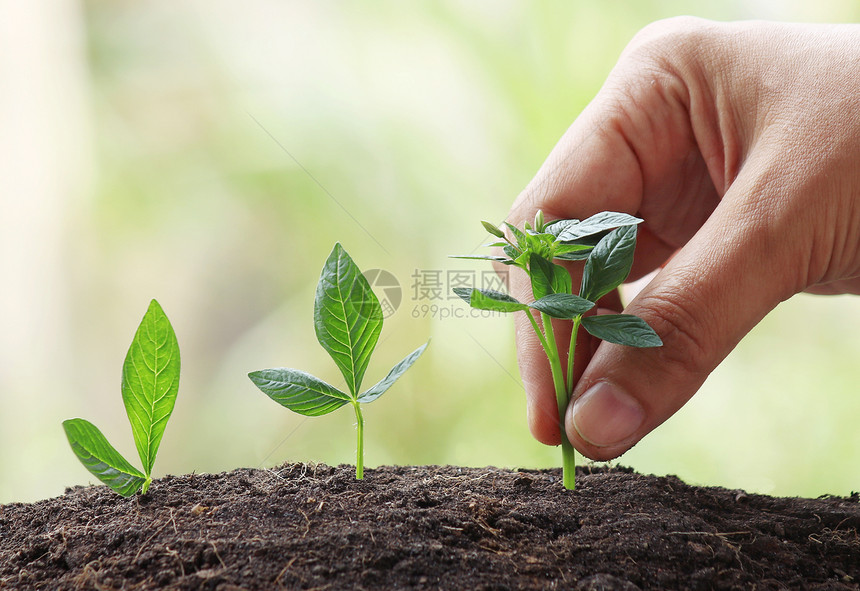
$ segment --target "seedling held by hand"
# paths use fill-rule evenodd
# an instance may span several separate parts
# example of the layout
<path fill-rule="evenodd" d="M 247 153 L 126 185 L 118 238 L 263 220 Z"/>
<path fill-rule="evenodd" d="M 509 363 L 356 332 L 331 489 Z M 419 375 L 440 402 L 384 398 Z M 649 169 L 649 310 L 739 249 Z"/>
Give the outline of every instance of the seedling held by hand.
<path fill-rule="evenodd" d="M 172 326 L 158 303 L 153 299 L 141 322 L 126 356 L 122 372 L 122 396 L 131 425 L 136 446 L 143 465 L 143 472 L 134 467 L 115 449 L 92 423 L 80 418 L 65 420 L 63 426 L 72 450 L 87 469 L 102 482 L 124 497 L 133 496 L 139 489 L 145 495 L 151 482 L 152 467 L 168 420 L 173 410 L 178 391 L 180 368 L 179 347 Z"/>
<path fill-rule="evenodd" d="M 382 307 L 366 279 L 339 242 L 334 247 L 323 268 L 316 292 L 314 312 L 314 322 L 317 339 L 339 368 L 346 382 L 347 393 L 303 371 L 286 368 L 267 369 L 253 372 L 248 375 L 256 386 L 272 399 L 290 410 L 306 416 L 318 416 L 327 414 L 347 404 L 353 405 L 357 421 L 357 442 L 356 479 L 363 479 L 363 430 L 364 424 L 361 405 L 377 400 L 416 361 L 426 348 L 427 342 L 411 353 L 392 368 L 386 377 L 370 388 L 361 393 L 361 384 L 371 356 L 381 332 L 383 321 Z"/>
<path fill-rule="evenodd" d="M 457 258 L 489 260 L 522 268 L 529 276 L 535 301 L 527 304 L 499 291 L 455 287 L 454 292 L 474 308 L 502 312 L 525 312 L 548 358 L 557 400 L 558 418 L 562 444 L 564 486 L 569 489 L 575 488 L 575 452 L 564 430 L 564 416 L 573 391 L 573 363 L 578 331 L 581 326 L 594 337 L 616 344 L 637 347 L 655 347 L 663 345 L 661 339 L 645 321 L 633 315 L 617 314 L 582 316 L 594 307 L 599 299 L 618 287 L 627 277 L 631 269 L 636 241 L 637 225 L 643 221 L 626 213 L 602 212 L 582 221 L 574 219 L 545 222 L 542 213 L 538 211 L 533 224 L 525 223 L 523 230 L 505 222 L 515 241 L 510 241 L 501 229 L 488 222 L 481 222 L 489 233 L 502 240 L 488 246 L 503 248 L 504 256 L 462 256 Z M 565 373 L 551 322 L 552 318 L 572 321 Z M 552 260 L 586 260 L 579 295 L 573 294 L 571 277 L 565 268 Z M 542 321 L 539 325 L 531 310 L 538 312 Z"/>

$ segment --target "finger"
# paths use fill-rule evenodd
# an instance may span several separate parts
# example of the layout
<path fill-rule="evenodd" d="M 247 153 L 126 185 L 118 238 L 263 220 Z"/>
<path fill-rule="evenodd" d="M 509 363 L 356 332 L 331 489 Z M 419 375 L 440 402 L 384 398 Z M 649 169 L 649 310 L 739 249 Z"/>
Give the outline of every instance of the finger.
<path fill-rule="evenodd" d="M 620 455 L 674 413 L 696 392 L 708 375 L 764 315 L 797 290 L 801 280 L 794 275 L 803 245 L 787 246 L 783 231 L 789 212 L 781 212 L 778 203 L 790 203 L 790 199 L 776 200 L 759 175 L 741 174 L 711 218 L 629 305 L 626 312 L 644 318 L 663 339 L 663 347 L 642 350 L 602 342 L 574 391 L 574 403 L 567 408 L 566 431 L 575 447 L 591 459 L 606 460 Z"/>
<path fill-rule="evenodd" d="M 641 178 L 637 158 L 621 135 L 612 131 L 613 121 L 600 113 L 604 112 L 599 95 L 570 127 L 553 149 L 533 179 L 515 201 L 507 218 L 508 222 L 518 226 L 524 221 L 531 221 L 538 210 L 542 210 L 548 220 L 573 217 L 584 218 L 602 211 L 637 211 L 642 190 Z"/>
<path fill-rule="evenodd" d="M 630 282 L 638 280 L 664 265 L 677 251 L 684 243 L 670 243 L 654 234 L 646 224 L 639 227 L 635 254 L 632 268 L 626 282 Z"/>
<path fill-rule="evenodd" d="M 536 334 L 532 324 L 524 314 L 517 313 L 515 317 L 515 327 L 521 378 L 526 392 L 527 418 L 530 431 L 534 438 L 547 445 L 560 445 L 560 433 L 557 402 L 548 359 Z M 574 373 L 574 381 L 578 381 L 600 342 L 581 330 L 578 336 L 578 344 L 575 352 Z M 553 325 L 561 359 L 567 359 L 571 325 L 569 321 L 554 321 Z M 599 301 L 600 307 L 595 313 L 619 313 L 623 307 L 617 290 L 613 290 Z M 519 286 L 518 282 L 526 277 L 518 268 L 514 274 L 508 274 L 513 292 L 519 293 L 525 288 L 529 292 L 517 298 L 521 301 L 531 301 L 530 285 L 524 288 Z M 535 314 L 535 322 L 542 327 L 539 315 Z"/>
<path fill-rule="evenodd" d="M 627 197 L 641 193 L 636 161 L 626 144 L 614 135 L 605 133 L 599 129 L 596 117 L 585 111 L 559 142 L 535 177 L 516 201 L 507 219 L 512 224 L 519 225 L 525 220 L 532 220 L 538 208 L 543 210 L 549 219 L 568 218 L 575 212 L 576 217 L 583 218 L 604 209 L 635 211 L 635 202 L 609 204 L 602 199 L 588 199 L 600 195 L 622 195 Z M 530 321 L 524 314 L 516 314 L 516 339 L 520 374 L 526 391 L 528 423 L 532 434 L 539 442 L 557 446 L 560 442 L 558 409 L 548 360 Z M 529 277 L 520 269 L 512 269 L 508 276 L 511 295 L 521 301 L 533 301 Z M 576 367 L 583 368 L 588 356 L 581 352 L 582 360 Z M 614 179 L 615 186 L 607 186 L 607 179 Z M 579 270 L 574 273 L 574 284 L 578 281 L 576 275 L 581 274 Z M 619 170 L 628 170 L 628 174 L 618 174 Z M 565 343 L 567 339 L 561 338 L 559 343 Z"/>
<path fill-rule="evenodd" d="M 633 196 L 641 194 L 636 160 L 625 143 L 613 135 L 595 131 L 594 117 L 586 117 L 576 122 L 555 149 L 545 165 L 517 201 L 507 220 L 517 225 L 526 219 L 532 219 L 538 208 L 544 210 L 549 218 L 586 217 L 601 210 L 636 211 L 638 204 Z M 560 439 L 558 409 L 548 359 L 527 317 L 523 314 L 516 314 L 516 339 L 520 372 L 526 392 L 528 422 L 531 433 L 537 440 L 550 445 L 559 445 Z M 520 270 L 512 268 L 507 276 L 511 294 L 520 301 L 533 301 L 530 282 L 526 274 Z M 587 363 L 591 352 L 587 336 L 577 351 L 576 371 L 580 373 Z M 571 163 L 562 175 L 559 168 L 561 161 Z M 578 283 L 581 267 L 573 272 L 574 284 Z M 623 199 L 608 200 L 601 196 L 622 195 Z M 560 335 L 558 342 L 566 349 L 567 338 Z"/>
<path fill-rule="evenodd" d="M 548 445 L 557 445 L 561 443 L 558 412 L 548 359 L 532 326 L 525 314 L 530 312 L 515 315 L 515 326 L 520 374 L 526 393 L 528 425 L 532 436 L 539 441 Z"/>
<path fill-rule="evenodd" d="M 685 87 L 674 73 L 660 68 L 653 61 L 643 65 L 642 54 L 632 51 L 618 63 L 603 89 L 562 137 L 532 181 L 515 202 L 507 221 L 518 225 L 533 218 L 538 209 L 543 210 L 547 218 L 583 218 L 607 210 L 637 214 L 645 218 L 631 276 L 635 279 L 662 265 L 692 236 L 719 202 L 690 126 L 688 105 L 684 104 Z M 527 318 L 518 314 L 517 341 L 520 369 L 527 392 L 530 429 L 536 438 L 547 443 L 558 443 L 558 413 L 549 365 Z M 531 301 L 530 284 L 524 273 L 511 274 L 511 294 L 522 301 Z M 576 374 L 589 360 L 590 338 L 585 335 L 577 352 Z M 579 270 L 574 270 L 574 285 L 578 282 Z"/>
<path fill-rule="evenodd" d="M 860 295 L 860 276 L 855 278 L 833 281 L 816 285 L 806 289 L 805 292 L 818 295 L 836 295 L 847 294 Z"/>

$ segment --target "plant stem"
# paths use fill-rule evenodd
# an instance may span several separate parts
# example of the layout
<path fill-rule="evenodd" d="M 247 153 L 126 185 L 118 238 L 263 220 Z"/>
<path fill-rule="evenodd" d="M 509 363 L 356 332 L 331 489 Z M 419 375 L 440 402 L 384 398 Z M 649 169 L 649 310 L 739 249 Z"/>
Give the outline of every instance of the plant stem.
<path fill-rule="evenodd" d="M 566 434 L 564 423 L 564 419 L 569 399 L 569 395 L 565 383 L 558 350 L 550 317 L 543 313 L 541 315 L 545 333 L 545 338 L 542 342 L 546 351 L 549 360 L 557 402 L 559 427 L 561 439 L 562 455 L 563 484 L 566 489 L 573 490 L 575 486 L 575 451 Z"/>
<path fill-rule="evenodd" d="M 147 476 L 142 486 L 141 493 L 142 495 L 146 493 L 152 481 L 151 475 L 147 475 Z"/>
<path fill-rule="evenodd" d="M 363 479 L 363 436 L 364 422 L 359 401 L 353 401 L 352 404 L 353 404 L 357 421 L 357 438 L 356 479 L 360 480 Z"/>
<path fill-rule="evenodd" d="M 566 392 L 568 401 L 571 399 L 574 386 L 573 374 L 574 364 L 574 355 L 576 346 L 578 331 L 582 317 L 578 316 L 573 319 L 573 323 L 568 351 L 567 369 L 566 380 Z"/>
<path fill-rule="evenodd" d="M 530 311 L 526 311 L 525 313 L 530 321 L 534 330 L 538 337 L 543 348 L 549 357 L 550 354 L 547 342 L 542 331 Z"/>

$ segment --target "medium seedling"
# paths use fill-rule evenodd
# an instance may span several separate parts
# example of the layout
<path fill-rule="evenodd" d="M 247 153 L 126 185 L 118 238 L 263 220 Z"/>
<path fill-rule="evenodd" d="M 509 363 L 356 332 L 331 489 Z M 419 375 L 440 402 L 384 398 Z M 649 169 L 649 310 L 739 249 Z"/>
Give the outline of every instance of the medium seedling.
<path fill-rule="evenodd" d="M 525 223 L 522 230 L 509 223 L 504 224 L 514 237 L 512 242 L 501 229 L 486 221 L 481 223 L 488 232 L 501 240 L 488 246 L 502 248 L 504 256 L 479 255 L 454 257 L 459 258 L 488 260 L 521 268 L 528 274 L 535 302 L 526 304 L 500 291 L 455 287 L 454 292 L 474 308 L 506 313 L 522 311 L 526 314 L 548 358 L 556 396 L 562 447 L 563 485 L 568 489 L 575 488 L 575 451 L 565 433 L 564 418 L 574 387 L 574 354 L 580 325 L 593 336 L 612 343 L 636 347 L 655 347 L 663 345 L 661 339 L 643 319 L 629 314 L 583 315 L 595 306 L 599 299 L 618 287 L 628 276 L 632 266 L 638 224 L 644 220 L 623 213 L 603 212 L 581 221 L 574 219 L 545 222 L 542 213 L 538 211 L 533 224 Z M 557 345 L 552 323 L 552 318 L 572 321 L 569 347 L 567 351 L 566 372 L 563 371 L 562 353 Z M 579 295 L 573 294 L 571 277 L 567 270 L 552 260 L 585 261 Z M 532 310 L 540 314 L 541 323 L 537 322 Z"/>
<path fill-rule="evenodd" d="M 157 301 L 152 300 L 138 328 L 123 364 L 121 389 L 123 401 L 130 421 L 135 442 L 143 467 L 143 472 L 134 467 L 110 444 L 102 433 L 91 422 L 78 418 L 63 421 L 63 426 L 72 450 L 87 469 L 102 482 L 124 497 L 130 497 L 140 490 L 145 495 L 150 485 L 153 464 L 168 420 L 173 410 L 178 391 L 180 368 L 179 348 L 173 328 Z"/>
<path fill-rule="evenodd" d="M 382 329 L 383 313 L 381 305 L 366 279 L 342 246 L 337 243 L 325 263 L 317 286 L 314 310 L 314 322 L 317 339 L 341 371 L 347 387 L 345 392 L 303 371 L 286 368 L 267 369 L 253 372 L 248 375 L 254 384 L 274 401 L 297 413 L 307 416 L 319 416 L 327 414 L 347 404 L 353 405 L 357 423 L 356 479 L 363 479 L 363 436 L 364 424 L 361 405 L 374 401 L 387 391 L 400 376 L 416 361 L 426 348 L 427 342 L 411 353 L 392 368 L 386 377 L 370 388 L 361 393 L 361 383 Z"/>

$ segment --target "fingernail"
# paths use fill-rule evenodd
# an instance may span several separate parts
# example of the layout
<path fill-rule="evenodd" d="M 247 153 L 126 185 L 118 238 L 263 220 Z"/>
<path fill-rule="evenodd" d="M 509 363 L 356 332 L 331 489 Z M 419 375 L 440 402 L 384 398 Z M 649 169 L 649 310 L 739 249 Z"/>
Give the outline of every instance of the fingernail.
<path fill-rule="evenodd" d="M 610 446 L 622 442 L 631 436 L 643 423 L 645 416 L 644 411 L 638 401 L 616 386 L 606 382 L 599 382 L 590 388 L 574 402 L 572 413 L 572 423 L 579 436 L 589 444 L 600 447 Z"/>

